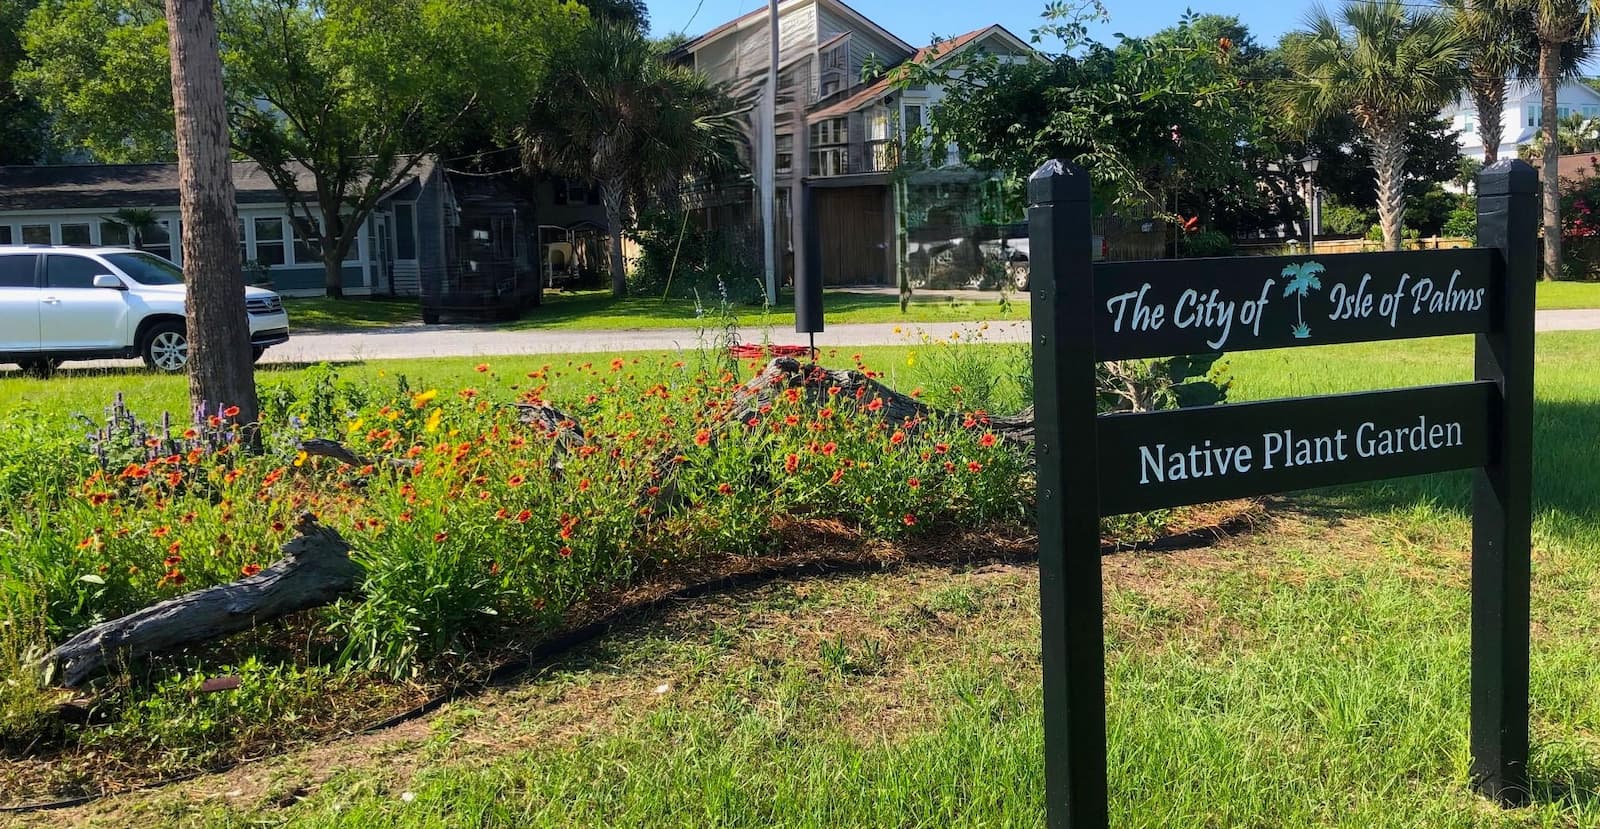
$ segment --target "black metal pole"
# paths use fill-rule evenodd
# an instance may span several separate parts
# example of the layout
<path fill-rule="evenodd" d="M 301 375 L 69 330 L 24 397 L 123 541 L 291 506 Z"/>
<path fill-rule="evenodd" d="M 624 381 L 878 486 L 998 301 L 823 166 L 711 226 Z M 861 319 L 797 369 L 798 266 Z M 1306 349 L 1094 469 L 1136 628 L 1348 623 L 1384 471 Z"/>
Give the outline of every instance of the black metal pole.
<path fill-rule="evenodd" d="M 1051 829 L 1103 829 L 1108 825 L 1101 574 L 1099 542 L 1098 463 L 1095 443 L 1097 402 L 1093 333 L 1094 300 L 1089 180 L 1084 169 L 1052 160 L 1031 175 L 1029 186 L 1032 273 L 1031 300 L 1037 436 L 1036 446 L 1047 826 Z"/>
<path fill-rule="evenodd" d="M 1538 178 L 1531 165 L 1515 159 L 1488 166 L 1478 177 L 1478 237 L 1480 246 L 1499 249 L 1503 259 L 1489 297 L 1495 327 L 1476 338 L 1476 378 L 1495 382 L 1501 389 L 1489 465 L 1476 472 L 1473 491 L 1471 737 L 1473 781 L 1482 793 L 1510 807 L 1528 803 L 1530 574 L 1535 291 L 1537 275 Z"/>
<path fill-rule="evenodd" d="M 824 314 L 819 230 L 814 197 L 809 186 L 802 183 L 796 188 L 797 195 L 795 209 L 802 218 L 801 225 L 803 234 L 799 246 L 801 251 L 794 274 L 796 332 L 813 334 L 824 331 Z"/>

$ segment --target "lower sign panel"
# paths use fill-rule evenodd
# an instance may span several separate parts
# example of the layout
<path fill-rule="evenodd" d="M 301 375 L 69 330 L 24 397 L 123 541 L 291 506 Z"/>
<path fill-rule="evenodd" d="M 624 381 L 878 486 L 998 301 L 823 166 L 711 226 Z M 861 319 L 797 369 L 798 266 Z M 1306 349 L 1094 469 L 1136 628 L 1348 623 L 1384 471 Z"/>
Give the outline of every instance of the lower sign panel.
<path fill-rule="evenodd" d="M 1488 463 L 1490 415 L 1500 396 L 1493 382 L 1469 383 L 1144 413 L 1107 414 L 1097 419 L 1101 514 L 1108 515 L 1333 485 L 1477 467 Z"/>

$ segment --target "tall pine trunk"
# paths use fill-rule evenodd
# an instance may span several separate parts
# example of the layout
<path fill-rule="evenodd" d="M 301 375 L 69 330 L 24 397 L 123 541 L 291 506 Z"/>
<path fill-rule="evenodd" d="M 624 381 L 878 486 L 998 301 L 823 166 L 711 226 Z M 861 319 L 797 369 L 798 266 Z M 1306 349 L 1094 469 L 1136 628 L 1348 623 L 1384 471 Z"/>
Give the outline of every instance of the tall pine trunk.
<path fill-rule="evenodd" d="M 610 234 L 609 256 L 613 294 L 615 298 L 626 297 L 627 287 L 624 253 L 623 249 L 625 210 L 625 194 L 622 188 L 613 182 L 601 182 L 602 196 Z"/>
<path fill-rule="evenodd" d="M 1478 132 L 1484 147 L 1484 163 L 1485 167 L 1498 161 L 1498 150 L 1503 137 L 1503 115 L 1506 90 L 1506 82 L 1503 77 L 1495 79 L 1483 78 L 1475 80 L 1473 84 L 1472 95 L 1478 118 Z"/>
<path fill-rule="evenodd" d="M 1404 171 L 1407 155 L 1404 122 L 1381 125 L 1373 131 L 1372 159 L 1377 185 L 1377 205 L 1385 250 L 1397 251 L 1401 249 L 1405 198 L 1405 180 Z"/>
<path fill-rule="evenodd" d="M 342 287 L 343 269 L 342 253 L 325 253 L 323 259 L 325 286 L 327 294 L 330 298 L 339 299 L 344 298 Z"/>
<path fill-rule="evenodd" d="M 1543 280 L 1553 280 L 1561 273 L 1562 247 L 1558 162 L 1559 156 L 1557 96 L 1560 85 L 1561 44 L 1542 41 L 1540 47 L 1539 69 L 1540 75 L 1543 147 L 1541 170 L 1543 227 Z"/>
<path fill-rule="evenodd" d="M 228 126 L 213 0 L 165 0 L 171 63 L 171 81 L 176 120 L 183 260 L 187 285 L 186 322 L 190 356 L 188 366 L 192 405 L 237 406 L 239 423 L 255 424 L 258 410 L 238 237 L 235 188 L 231 179 Z"/>

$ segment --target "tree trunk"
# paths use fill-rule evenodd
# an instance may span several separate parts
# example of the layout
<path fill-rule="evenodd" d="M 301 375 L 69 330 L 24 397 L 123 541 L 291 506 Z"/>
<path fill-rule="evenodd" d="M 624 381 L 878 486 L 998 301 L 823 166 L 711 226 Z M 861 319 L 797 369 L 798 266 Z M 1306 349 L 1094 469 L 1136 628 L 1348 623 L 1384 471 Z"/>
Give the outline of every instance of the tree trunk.
<path fill-rule="evenodd" d="M 114 661 L 210 641 L 301 610 L 325 605 L 357 588 L 365 571 L 348 557 L 349 547 L 336 531 L 320 526 L 308 513 L 299 520 L 297 536 L 283 546 L 283 558 L 256 574 L 225 585 L 198 590 L 86 629 L 50 652 L 42 661 L 60 687 L 76 687 Z"/>
<path fill-rule="evenodd" d="M 239 248 L 235 189 L 231 177 L 228 127 L 215 16 L 211 0 L 166 0 L 178 158 L 183 260 L 187 283 L 187 331 L 190 356 L 188 364 L 191 402 L 196 407 L 238 406 L 238 423 L 256 423 L 258 408 Z"/>
<path fill-rule="evenodd" d="M 1385 250 L 1396 251 L 1401 250 L 1405 195 L 1404 165 L 1406 161 L 1405 124 L 1400 123 L 1384 126 L 1374 132 L 1372 161 L 1377 181 L 1377 203 Z"/>
<path fill-rule="evenodd" d="M 330 250 L 327 245 L 327 240 L 324 240 L 324 248 L 323 263 L 325 275 L 325 284 L 327 295 L 331 298 L 340 299 L 344 298 L 342 287 L 343 269 L 343 256 L 342 252 Z"/>
<path fill-rule="evenodd" d="M 602 196 L 611 238 L 609 255 L 613 294 L 615 298 L 624 298 L 627 293 L 625 261 L 623 248 L 625 211 L 625 193 L 619 185 L 611 182 L 601 182 Z"/>
<path fill-rule="evenodd" d="M 1543 280 L 1553 280 L 1560 274 L 1562 259 L 1562 237 L 1558 164 L 1560 152 L 1558 133 L 1557 96 L 1560 84 L 1560 66 L 1561 52 L 1559 43 L 1541 42 L 1539 63 L 1542 104 L 1542 132 L 1544 143 L 1541 171 L 1543 218 Z"/>
<path fill-rule="evenodd" d="M 1487 166 L 1498 161 L 1498 151 L 1503 135 L 1503 114 L 1506 89 L 1506 82 L 1504 78 L 1491 79 L 1483 78 L 1474 82 L 1472 92 L 1475 107 L 1477 111 L 1479 135 L 1484 147 L 1484 165 Z"/>

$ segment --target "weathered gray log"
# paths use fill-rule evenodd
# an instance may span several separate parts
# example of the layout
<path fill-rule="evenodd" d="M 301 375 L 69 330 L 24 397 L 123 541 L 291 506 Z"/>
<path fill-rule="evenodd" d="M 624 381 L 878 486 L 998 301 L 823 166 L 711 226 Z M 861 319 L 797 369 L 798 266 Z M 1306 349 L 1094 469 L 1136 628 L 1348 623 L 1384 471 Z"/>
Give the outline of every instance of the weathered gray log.
<path fill-rule="evenodd" d="M 86 629 L 47 654 L 41 663 L 59 686 L 76 687 L 114 661 L 214 640 L 298 611 L 325 605 L 356 589 L 365 571 L 348 557 L 350 547 L 336 531 L 322 526 L 308 512 L 296 523 L 297 536 L 282 546 L 283 558 L 258 573 L 228 584 L 198 590 Z"/>

